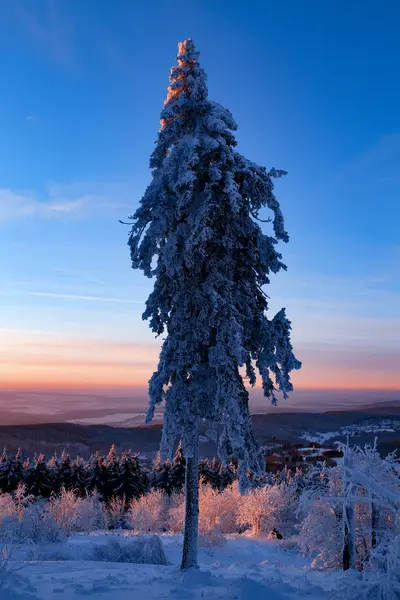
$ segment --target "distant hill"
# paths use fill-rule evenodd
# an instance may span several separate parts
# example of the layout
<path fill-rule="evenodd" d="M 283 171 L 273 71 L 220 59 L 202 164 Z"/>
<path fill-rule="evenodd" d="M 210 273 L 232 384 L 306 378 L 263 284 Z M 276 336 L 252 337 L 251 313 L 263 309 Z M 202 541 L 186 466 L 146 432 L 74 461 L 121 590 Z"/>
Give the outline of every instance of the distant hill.
<path fill-rule="evenodd" d="M 384 402 L 376 403 L 372 404 L 368 404 L 361 406 L 357 408 L 357 412 L 368 412 L 374 414 L 400 414 L 400 401 L 396 402 L 390 402 L 392 403 Z"/>
<path fill-rule="evenodd" d="M 355 411 L 335 411 L 323 413 L 281 413 L 257 414 L 253 416 L 253 426 L 256 437 L 262 445 L 271 446 L 277 443 L 292 444 L 306 441 L 318 441 L 321 435 L 326 446 L 333 446 L 335 440 L 345 441 L 346 437 L 350 432 L 352 443 L 362 444 L 373 441 L 376 435 L 383 451 L 388 452 L 398 448 L 400 437 L 400 406 L 382 406 L 372 408 L 367 406 Z M 10 453 L 20 447 L 24 455 L 31 455 L 42 452 L 47 456 L 55 452 L 61 452 L 65 447 L 73 455 L 79 454 L 84 457 L 97 450 L 102 453 L 106 453 L 114 442 L 118 450 L 130 449 L 145 455 L 151 455 L 157 452 L 161 436 L 162 425 L 132 427 L 114 427 L 106 425 L 80 425 L 68 423 L 47 423 L 45 424 L 0 426 L 0 447 L 5 447 Z M 202 456 L 213 456 L 216 451 L 215 443 L 208 439 L 205 431 L 201 437 L 200 452 Z"/>
<path fill-rule="evenodd" d="M 67 423 L 44 423 L 46 424 L 0 426 L 0 446 L 5 448 L 9 451 L 15 451 L 19 446 L 24 455 L 42 452 L 48 456 L 55 452 L 61 452 L 65 447 L 72 455 L 79 454 L 84 457 L 97 450 L 102 453 L 108 452 L 110 446 L 114 443 L 119 450 L 130 449 L 134 452 L 153 452 L 157 451 L 161 436 L 161 425 L 157 425 L 145 427 L 125 428 L 116 428 L 105 425 L 79 425 Z"/>

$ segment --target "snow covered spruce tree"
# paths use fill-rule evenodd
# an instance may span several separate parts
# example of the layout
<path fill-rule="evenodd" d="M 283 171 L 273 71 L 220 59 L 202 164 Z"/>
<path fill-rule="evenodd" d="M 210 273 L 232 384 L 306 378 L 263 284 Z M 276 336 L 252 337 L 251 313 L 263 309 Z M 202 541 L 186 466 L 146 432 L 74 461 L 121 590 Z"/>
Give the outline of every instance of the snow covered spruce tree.
<path fill-rule="evenodd" d="M 141 268 L 146 276 L 155 278 L 154 290 L 149 296 L 143 316 L 157 335 L 166 334 L 157 369 L 149 383 L 150 405 L 146 422 L 151 421 L 156 406 L 165 401 L 164 423 L 161 447 L 162 455 L 172 458 L 177 440 L 181 440 L 186 459 L 186 506 L 182 568 L 195 567 L 197 562 L 198 508 L 198 425 L 219 428 L 218 454 L 223 461 L 234 455 L 239 460 L 242 483 L 248 470 L 259 471 L 262 467 L 262 460 L 253 434 L 244 375 L 253 386 L 256 381 L 256 367 L 260 374 L 265 396 L 276 402 L 275 390 L 280 390 L 284 396 L 292 389 L 289 372 L 301 366 L 294 356 L 290 339 L 290 324 L 283 309 L 272 319 L 267 318 L 267 297 L 261 287 L 269 282 L 269 276 L 284 267 L 276 247 L 278 240 L 288 241 L 279 204 L 274 196 L 272 178 L 282 176 L 283 171 L 267 170 L 246 159 L 235 150 L 236 143 L 233 133 L 237 126 L 230 112 L 217 103 L 209 100 L 205 74 L 198 62 L 199 54 L 191 38 L 179 44 L 178 64 L 171 69 L 168 93 L 161 116 L 161 126 L 156 146 L 150 160 L 152 179 L 134 215 L 129 241 L 133 268 Z M 273 236 L 264 234 L 257 221 L 259 212 L 265 206 L 272 211 Z"/>

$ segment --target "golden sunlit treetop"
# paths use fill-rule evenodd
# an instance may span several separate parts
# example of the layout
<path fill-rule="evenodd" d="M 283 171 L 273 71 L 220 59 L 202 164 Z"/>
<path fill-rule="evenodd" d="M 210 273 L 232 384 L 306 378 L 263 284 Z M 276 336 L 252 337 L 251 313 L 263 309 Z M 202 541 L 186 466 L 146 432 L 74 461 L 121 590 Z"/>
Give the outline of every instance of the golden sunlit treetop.
<path fill-rule="evenodd" d="M 184 92 L 188 90 L 188 85 L 187 80 L 185 77 L 185 70 L 191 65 L 196 65 L 199 53 L 195 51 L 195 46 L 191 37 L 181 42 L 178 42 L 178 52 L 177 59 L 178 65 L 173 66 L 171 69 L 169 78 L 171 83 L 168 90 L 167 96 L 164 102 L 164 105 L 174 102 Z M 179 117 L 179 115 L 168 119 L 164 118 L 160 119 L 161 128 L 163 128 L 170 123 Z"/>

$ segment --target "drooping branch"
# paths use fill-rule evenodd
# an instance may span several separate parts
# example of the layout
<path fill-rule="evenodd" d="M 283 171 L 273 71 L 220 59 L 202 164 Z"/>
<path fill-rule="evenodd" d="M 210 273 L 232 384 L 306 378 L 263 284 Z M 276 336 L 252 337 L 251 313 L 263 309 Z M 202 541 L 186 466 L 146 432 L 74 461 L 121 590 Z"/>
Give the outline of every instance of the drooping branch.
<path fill-rule="evenodd" d="M 272 220 L 269 216 L 267 219 L 261 219 L 258 215 L 258 211 L 253 211 L 250 209 L 249 211 L 252 217 L 258 221 L 264 223 L 268 223 L 272 222 Z"/>

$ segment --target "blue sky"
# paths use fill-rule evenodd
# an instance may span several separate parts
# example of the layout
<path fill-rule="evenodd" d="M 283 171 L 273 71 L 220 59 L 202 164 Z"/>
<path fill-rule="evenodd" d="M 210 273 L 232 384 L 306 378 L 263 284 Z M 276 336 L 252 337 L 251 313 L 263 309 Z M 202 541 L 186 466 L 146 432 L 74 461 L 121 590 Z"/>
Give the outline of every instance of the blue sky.
<path fill-rule="evenodd" d="M 239 149 L 247 157 L 266 166 L 286 169 L 290 174 L 275 185 L 291 239 L 282 249 L 289 271 L 279 274 L 268 290 L 273 311 L 285 305 L 293 322 L 293 341 L 305 368 L 294 378 L 300 387 L 400 387 L 400 205 L 400 82 L 397 74 L 400 62 L 400 6 L 396 1 L 298 2 L 187 1 L 183 6 L 157 0 L 151 2 L 70 0 L 63 2 L 39 0 L 10 0 L 2 4 L 0 38 L 3 84 L 0 99 L 0 338 L 0 386 L 45 384 L 140 385 L 151 375 L 157 356 L 158 345 L 140 316 L 152 283 L 130 269 L 127 240 L 128 228 L 117 223 L 133 212 L 150 178 L 148 160 L 156 139 L 160 113 L 179 40 L 192 36 L 201 52 L 201 62 L 208 75 L 210 96 L 230 109 L 239 125 Z"/>

